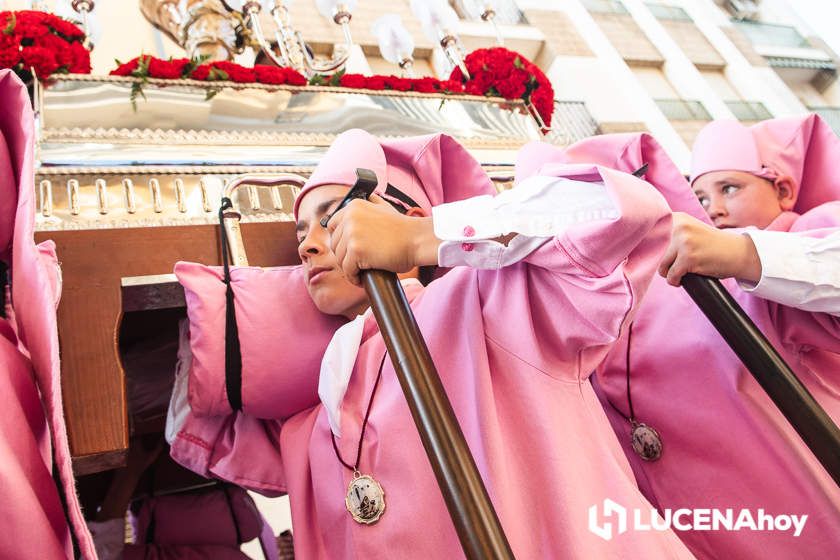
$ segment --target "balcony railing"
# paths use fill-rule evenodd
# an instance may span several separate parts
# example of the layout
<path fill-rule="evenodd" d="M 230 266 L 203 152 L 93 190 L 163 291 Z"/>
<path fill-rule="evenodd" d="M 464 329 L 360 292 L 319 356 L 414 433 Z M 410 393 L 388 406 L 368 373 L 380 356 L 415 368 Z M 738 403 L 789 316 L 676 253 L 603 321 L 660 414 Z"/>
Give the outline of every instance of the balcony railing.
<path fill-rule="evenodd" d="M 481 21 L 481 16 L 484 11 L 487 4 L 491 4 L 496 14 L 494 19 L 496 23 L 512 25 L 521 24 L 527 24 L 527 21 L 514 0 L 493 0 L 489 2 L 482 0 L 455 0 L 453 3 L 456 10 L 463 19 L 475 21 Z"/>
<path fill-rule="evenodd" d="M 653 15 L 659 19 L 665 20 L 684 21 L 693 21 L 685 10 L 679 7 L 653 3 L 647 3 L 646 5 Z"/>
<path fill-rule="evenodd" d="M 795 48 L 811 48 L 810 44 L 795 28 L 790 26 L 764 23 L 742 20 L 743 21 L 733 20 L 734 25 L 743 32 L 753 44 L 769 46 Z"/>
<path fill-rule="evenodd" d="M 743 121 L 759 121 L 772 118 L 772 115 L 761 102 L 737 101 L 725 101 L 727 106 L 738 120 Z"/>
<path fill-rule="evenodd" d="M 552 143 L 560 145 L 568 145 L 583 139 L 600 133 L 599 126 L 589 112 L 584 102 L 576 101 L 555 101 L 555 109 L 552 120 L 552 130 L 548 135 L 547 139 Z"/>
<path fill-rule="evenodd" d="M 619 0 L 583 0 L 584 5 L 588 11 L 596 13 L 604 13 L 625 14 L 629 13 L 623 3 Z"/>
<path fill-rule="evenodd" d="M 654 99 L 655 103 L 667 118 L 674 121 L 706 121 L 711 120 L 711 116 L 700 101 L 695 101 L 676 99 Z"/>
<path fill-rule="evenodd" d="M 809 107 L 809 110 L 815 112 L 825 120 L 838 136 L 840 136 L 840 107 Z"/>

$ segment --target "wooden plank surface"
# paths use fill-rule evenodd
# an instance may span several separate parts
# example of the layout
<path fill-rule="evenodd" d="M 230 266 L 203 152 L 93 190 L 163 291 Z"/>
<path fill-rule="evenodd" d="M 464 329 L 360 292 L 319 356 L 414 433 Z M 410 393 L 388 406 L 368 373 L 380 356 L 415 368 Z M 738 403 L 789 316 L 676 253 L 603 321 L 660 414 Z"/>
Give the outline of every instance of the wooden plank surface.
<path fill-rule="evenodd" d="M 172 273 L 174 263 L 180 260 L 221 265 L 220 244 L 217 227 L 212 225 L 38 232 L 36 242 L 52 239 L 56 245 L 63 276 L 62 295 L 58 310 L 59 339 L 61 348 L 62 389 L 71 449 L 77 474 L 90 473 L 118 466 L 128 445 L 128 428 L 124 376 L 119 354 L 117 338 L 122 317 L 121 282 L 122 277 Z M 294 224 L 290 222 L 242 224 L 243 234 L 250 263 L 264 267 L 299 263 L 294 235 Z"/>

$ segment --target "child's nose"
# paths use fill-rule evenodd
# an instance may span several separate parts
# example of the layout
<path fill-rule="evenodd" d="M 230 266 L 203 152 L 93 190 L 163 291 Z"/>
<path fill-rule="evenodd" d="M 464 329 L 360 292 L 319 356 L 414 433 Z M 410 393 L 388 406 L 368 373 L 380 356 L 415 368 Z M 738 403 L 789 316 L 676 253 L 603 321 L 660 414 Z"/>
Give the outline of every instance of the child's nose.
<path fill-rule="evenodd" d="M 724 203 L 721 197 L 711 196 L 710 201 L 707 211 L 710 217 L 722 216 L 726 215 L 726 208 Z"/>

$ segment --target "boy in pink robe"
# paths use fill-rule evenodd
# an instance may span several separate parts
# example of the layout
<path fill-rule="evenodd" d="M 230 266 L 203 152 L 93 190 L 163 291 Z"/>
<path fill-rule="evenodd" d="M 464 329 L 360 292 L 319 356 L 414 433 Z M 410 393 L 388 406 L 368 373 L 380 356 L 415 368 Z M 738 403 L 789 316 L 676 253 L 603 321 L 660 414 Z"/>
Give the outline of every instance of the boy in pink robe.
<path fill-rule="evenodd" d="M 4 405 L 0 417 L 0 558 L 64 559 L 73 557 L 73 546 L 67 516 L 75 530 L 80 552 L 84 558 L 96 559 L 94 549 L 80 510 L 74 482 L 62 408 L 59 373 L 56 307 L 60 292 L 59 272 L 53 244 L 49 242 L 36 246 L 34 242 L 34 118 L 26 88 L 11 70 L 0 70 L 0 213 L 0 257 L 9 267 L 11 301 L 6 301 L 6 314 L 0 321 L 0 401 Z M 67 508 L 66 516 L 53 476 L 53 462 L 57 467 Z"/>
<path fill-rule="evenodd" d="M 289 492 L 298 558 L 457 558 L 463 552 L 384 345 L 363 290 L 356 285 L 358 268 L 382 268 L 402 273 L 423 264 L 455 267 L 425 288 L 413 281 L 406 284 L 407 296 L 514 553 L 519 558 L 679 558 L 691 557 L 672 532 L 620 533 L 608 541 L 589 529 L 590 508 L 599 507 L 608 498 L 648 510 L 587 378 L 630 319 L 666 245 L 671 221 L 664 200 L 647 184 L 626 174 L 595 166 L 551 166 L 513 190 L 497 196 L 481 166 L 455 141 L 443 135 L 380 142 L 360 129 L 339 135 L 296 201 L 299 245 L 309 294 L 321 312 L 357 318 L 337 330 L 322 364 L 320 384 L 310 372 L 280 370 L 267 391 L 299 393 L 304 383 L 324 401 L 282 421 L 258 420 L 237 412 L 221 418 L 189 414 L 172 444 L 172 456 L 189 468 L 271 494 Z M 355 522 L 344 505 L 353 467 L 377 480 L 384 490 L 386 507 L 379 520 L 369 526 Z M 356 201 L 330 218 L 327 229 L 319 223 L 346 193 L 358 166 L 374 170 L 380 182 L 372 202 Z M 307 328 L 291 318 L 278 318 L 276 338 L 287 355 L 306 343 Z M 389 182 L 417 202 L 403 216 L 382 200 Z M 348 372 L 332 366 L 333 347 L 351 351 Z M 370 416 L 361 442 L 360 433 L 365 416 Z M 370 396 L 381 372 L 375 399 Z"/>
<path fill-rule="evenodd" d="M 682 508 L 734 510 L 735 521 L 745 507 L 756 522 L 760 515 L 798 515 L 801 528 L 787 527 L 792 518 L 768 530 L 766 516 L 759 527 L 744 518 L 740 530 L 712 529 L 707 525 L 678 532 L 695 555 L 702 558 L 752 559 L 826 558 L 840 549 L 840 490 L 684 290 L 674 286 L 686 271 L 728 278 L 723 283 L 836 423 L 840 418 L 840 318 L 821 311 L 836 311 L 840 202 L 840 181 L 834 169 L 840 153 L 840 140 L 815 116 L 766 121 L 749 129 L 737 122 L 713 122 L 699 135 L 694 154 L 693 185 L 712 215 L 708 215 L 659 146 L 647 135 L 589 139 L 570 148 L 564 161 L 595 161 L 625 171 L 650 163 L 646 179 L 659 188 L 676 212 L 674 238 L 660 269 L 664 277 L 655 277 L 632 325 L 596 372 L 595 387 L 644 493 L 662 511 Z M 661 457 L 647 461 L 631 445 L 632 420 L 657 430 L 661 440 Z M 768 246 L 784 256 L 773 265 L 768 258 L 756 277 L 753 258 Z M 717 230 L 710 225 L 713 219 L 718 225 L 736 227 L 757 226 L 765 229 Z M 785 281 L 788 289 L 772 289 Z"/>

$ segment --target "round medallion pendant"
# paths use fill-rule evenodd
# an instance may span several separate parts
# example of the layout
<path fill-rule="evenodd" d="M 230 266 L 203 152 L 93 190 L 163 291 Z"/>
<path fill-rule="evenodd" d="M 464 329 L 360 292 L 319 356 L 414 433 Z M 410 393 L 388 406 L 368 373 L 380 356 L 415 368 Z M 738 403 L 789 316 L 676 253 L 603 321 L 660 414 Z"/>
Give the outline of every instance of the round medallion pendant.
<path fill-rule="evenodd" d="M 647 461 L 655 461 L 661 457 L 663 446 L 661 437 L 655 429 L 643 423 L 634 423 L 631 435 L 631 443 L 634 451 L 643 459 Z"/>
<path fill-rule="evenodd" d="M 372 524 L 379 520 L 385 509 L 384 491 L 379 483 L 369 475 L 361 475 L 357 473 L 349 483 L 345 501 L 347 509 L 355 521 L 364 524 Z"/>

